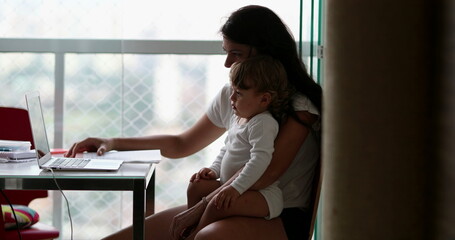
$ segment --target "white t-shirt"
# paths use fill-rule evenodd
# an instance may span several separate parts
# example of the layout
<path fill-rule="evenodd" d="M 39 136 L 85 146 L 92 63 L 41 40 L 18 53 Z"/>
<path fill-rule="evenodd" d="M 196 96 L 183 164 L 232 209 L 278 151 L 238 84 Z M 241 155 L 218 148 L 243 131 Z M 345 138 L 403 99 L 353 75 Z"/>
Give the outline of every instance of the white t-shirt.
<path fill-rule="evenodd" d="M 312 183 L 315 167 L 320 153 L 318 140 L 320 136 L 319 128 L 320 126 L 320 121 L 318 121 L 312 126 L 312 130 L 300 148 L 295 158 L 285 173 L 279 179 L 279 185 L 283 194 L 285 208 L 298 207 L 304 209 L 309 208 Z M 231 117 L 234 114 L 229 99 L 231 88 L 227 83 L 217 95 L 208 109 L 206 114 L 213 124 L 221 128 L 229 129 Z M 305 95 L 297 94 L 293 99 L 294 111 L 307 111 L 316 115 L 320 115 L 317 109 Z"/>

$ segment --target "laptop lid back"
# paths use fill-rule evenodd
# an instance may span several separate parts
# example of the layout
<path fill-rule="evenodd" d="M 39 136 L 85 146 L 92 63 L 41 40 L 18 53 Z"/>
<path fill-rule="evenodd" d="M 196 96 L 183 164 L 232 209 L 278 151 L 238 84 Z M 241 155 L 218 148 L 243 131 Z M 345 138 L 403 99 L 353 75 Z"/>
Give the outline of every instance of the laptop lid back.
<path fill-rule="evenodd" d="M 35 91 L 26 94 L 26 100 L 32 132 L 33 138 L 35 145 L 36 154 L 37 154 L 38 163 L 40 167 L 48 161 L 49 161 L 51 157 L 51 153 L 46 132 L 45 123 L 44 121 L 39 92 Z"/>

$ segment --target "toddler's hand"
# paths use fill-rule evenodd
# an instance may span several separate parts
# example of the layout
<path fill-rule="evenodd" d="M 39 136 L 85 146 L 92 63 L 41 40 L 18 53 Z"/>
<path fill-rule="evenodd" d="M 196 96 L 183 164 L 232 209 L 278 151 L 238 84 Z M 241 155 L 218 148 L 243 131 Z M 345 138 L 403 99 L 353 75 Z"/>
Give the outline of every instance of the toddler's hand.
<path fill-rule="evenodd" d="M 217 177 L 216 174 L 212 169 L 208 168 L 202 168 L 200 171 L 192 175 L 191 179 L 190 177 L 190 182 L 197 182 L 201 179 L 209 180 L 218 178 Z"/>
<path fill-rule="evenodd" d="M 234 188 L 231 186 L 226 186 L 214 197 L 215 205 L 218 209 L 227 209 L 240 197 L 240 193 Z"/>

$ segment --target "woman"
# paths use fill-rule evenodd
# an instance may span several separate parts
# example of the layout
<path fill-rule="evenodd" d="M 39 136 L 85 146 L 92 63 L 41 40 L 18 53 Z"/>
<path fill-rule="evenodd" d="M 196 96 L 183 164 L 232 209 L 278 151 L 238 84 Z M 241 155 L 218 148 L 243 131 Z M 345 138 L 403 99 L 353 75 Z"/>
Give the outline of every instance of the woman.
<path fill-rule="evenodd" d="M 259 54 L 272 56 L 277 59 L 284 65 L 288 78 L 288 83 L 296 93 L 291 100 L 292 107 L 286 120 L 281 123 L 279 132 L 275 141 L 273 157 L 270 164 L 263 175 L 249 190 L 263 189 L 279 179 L 284 199 L 284 209 L 280 217 L 270 220 L 258 218 L 230 217 L 215 222 L 207 226 L 197 233 L 195 240 L 206 239 L 305 239 L 308 235 L 308 230 L 303 226 L 310 226 L 305 222 L 312 217 L 308 216 L 311 187 L 314 171 L 320 152 L 320 120 L 322 92 L 321 87 L 310 78 L 298 56 L 295 41 L 286 26 L 274 12 L 267 8 L 259 6 L 246 6 L 234 12 L 222 27 L 223 47 L 227 54 L 225 66 L 229 68 L 234 62 L 239 62 L 249 57 Z M 66 155 L 71 156 L 84 151 L 97 151 L 98 155 L 110 150 L 160 149 L 163 156 L 170 158 L 181 158 L 197 152 L 221 136 L 226 130 L 214 113 L 223 95 L 229 94 L 229 86 L 220 91 L 212 106 L 215 110 L 202 116 L 194 126 L 179 135 L 161 135 L 133 138 L 115 138 L 109 139 L 89 138 L 72 146 Z M 163 211 L 148 217 L 146 221 L 146 237 L 153 240 L 178 238 L 184 229 L 197 223 L 204 209 L 214 206 L 210 202 L 223 185 L 187 211 L 186 205 Z M 108 239 L 127 239 L 131 237 L 131 227 L 108 237 Z"/>

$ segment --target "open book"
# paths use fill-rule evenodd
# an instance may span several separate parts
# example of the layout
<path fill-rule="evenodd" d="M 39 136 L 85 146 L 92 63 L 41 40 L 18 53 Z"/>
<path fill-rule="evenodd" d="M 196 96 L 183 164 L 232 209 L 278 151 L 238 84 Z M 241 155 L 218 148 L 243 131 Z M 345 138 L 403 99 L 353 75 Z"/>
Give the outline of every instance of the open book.
<path fill-rule="evenodd" d="M 101 156 L 97 156 L 96 152 L 89 152 L 83 153 L 83 158 L 100 159 L 115 159 L 124 160 L 125 163 L 159 163 L 162 158 L 160 150 L 137 150 L 133 151 L 110 151 L 105 153 Z"/>

